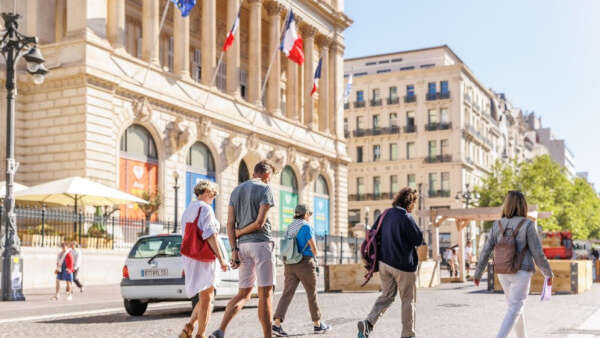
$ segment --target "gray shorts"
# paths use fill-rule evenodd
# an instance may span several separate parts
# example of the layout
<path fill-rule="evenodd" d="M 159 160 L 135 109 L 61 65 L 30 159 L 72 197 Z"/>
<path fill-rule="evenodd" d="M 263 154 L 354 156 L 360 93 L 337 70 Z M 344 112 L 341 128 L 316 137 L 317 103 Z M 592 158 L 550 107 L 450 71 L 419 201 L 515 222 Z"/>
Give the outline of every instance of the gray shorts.
<path fill-rule="evenodd" d="M 273 286 L 275 281 L 275 259 L 273 255 L 273 246 L 271 242 L 248 242 L 239 244 L 240 267 L 239 268 L 239 288 L 251 288 L 256 285 L 259 287 Z"/>

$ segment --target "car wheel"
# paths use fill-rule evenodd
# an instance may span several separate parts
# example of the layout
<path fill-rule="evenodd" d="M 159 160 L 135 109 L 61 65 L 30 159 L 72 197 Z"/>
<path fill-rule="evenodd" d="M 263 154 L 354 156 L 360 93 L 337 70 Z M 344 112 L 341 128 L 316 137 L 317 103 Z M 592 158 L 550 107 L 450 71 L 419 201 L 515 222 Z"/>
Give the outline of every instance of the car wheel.
<path fill-rule="evenodd" d="M 124 306 L 128 314 L 132 316 L 141 316 L 145 313 L 146 309 L 147 309 L 148 303 L 142 302 L 138 300 L 134 300 L 124 299 Z"/>
<path fill-rule="evenodd" d="M 193 311 L 195 307 L 199 300 L 198 295 L 195 295 L 195 296 L 191 298 L 192 310 Z"/>

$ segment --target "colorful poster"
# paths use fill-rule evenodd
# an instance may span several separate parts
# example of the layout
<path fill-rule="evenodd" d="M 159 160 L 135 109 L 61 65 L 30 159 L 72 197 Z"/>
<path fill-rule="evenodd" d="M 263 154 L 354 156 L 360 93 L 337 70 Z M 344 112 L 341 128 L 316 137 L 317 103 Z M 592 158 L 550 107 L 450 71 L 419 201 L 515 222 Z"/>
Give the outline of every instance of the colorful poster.
<path fill-rule="evenodd" d="M 320 197 L 314 196 L 314 205 L 313 209 L 314 211 L 313 218 L 316 235 L 320 236 L 329 235 L 329 215 L 330 217 L 329 208 L 329 198 L 324 197 Z"/>
<path fill-rule="evenodd" d="M 208 180 L 216 183 L 215 177 L 197 173 L 191 172 L 186 172 L 186 207 L 190 203 L 192 199 L 195 199 L 194 190 L 195 185 L 202 180 Z M 215 201 L 213 201 L 212 206 L 214 211 L 215 207 Z"/>
<path fill-rule="evenodd" d="M 293 220 L 295 209 L 298 202 L 298 194 L 291 192 L 282 190 L 280 193 L 280 202 L 279 200 L 280 208 L 280 212 L 279 231 L 286 231 L 288 226 Z"/>
<path fill-rule="evenodd" d="M 121 190 L 136 196 L 141 196 L 143 192 L 147 192 L 152 193 L 158 190 L 158 165 L 124 158 L 120 158 L 120 190 Z M 145 217 L 142 211 L 134 203 L 121 207 L 120 213 L 122 217 L 138 219 L 144 219 Z M 154 214 L 152 219 L 156 220 L 156 214 Z"/>

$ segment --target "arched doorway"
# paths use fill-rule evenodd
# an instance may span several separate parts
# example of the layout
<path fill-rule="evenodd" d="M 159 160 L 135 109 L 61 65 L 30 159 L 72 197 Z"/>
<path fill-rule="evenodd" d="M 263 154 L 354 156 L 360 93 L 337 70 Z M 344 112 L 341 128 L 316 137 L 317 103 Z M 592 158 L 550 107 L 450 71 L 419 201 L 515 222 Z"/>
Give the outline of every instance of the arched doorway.
<path fill-rule="evenodd" d="M 158 159 L 156 145 L 151 135 L 147 129 L 140 125 L 134 124 L 127 128 L 123 134 L 120 141 L 120 176 L 119 189 L 140 197 L 145 192 L 152 194 L 158 190 Z M 139 219 L 144 219 L 144 214 L 134 205 L 129 205 L 121 208 L 121 217 L 129 217 Z"/>
<path fill-rule="evenodd" d="M 194 190 L 195 185 L 201 180 L 208 180 L 214 182 L 216 181 L 215 170 L 215 163 L 211 152 L 205 144 L 201 142 L 195 142 L 190 148 L 188 152 L 186 162 L 187 166 L 186 177 L 186 204 L 187 206 L 194 197 L 195 199 Z M 213 202 L 213 209 L 215 209 L 216 198 Z"/>
<path fill-rule="evenodd" d="M 241 160 L 238 170 L 238 184 L 240 184 L 250 179 L 250 177 L 249 170 L 245 161 L 243 160 Z"/>
<path fill-rule="evenodd" d="M 313 203 L 314 217 L 314 224 L 316 235 L 321 236 L 329 235 L 330 223 L 330 201 L 328 184 L 323 176 L 319 175 L 315 181 L 314 186 Z"/>
<path fill-rule="evenodd" d="M 279 231 L 286 231 L 288 226 L 293 220 L 295 208 L 298 203 L 298 184 L 296 176 L 293 170 L 290 166 L 286 166 L 281 173 L 280 190 L 280 214 Z"/>

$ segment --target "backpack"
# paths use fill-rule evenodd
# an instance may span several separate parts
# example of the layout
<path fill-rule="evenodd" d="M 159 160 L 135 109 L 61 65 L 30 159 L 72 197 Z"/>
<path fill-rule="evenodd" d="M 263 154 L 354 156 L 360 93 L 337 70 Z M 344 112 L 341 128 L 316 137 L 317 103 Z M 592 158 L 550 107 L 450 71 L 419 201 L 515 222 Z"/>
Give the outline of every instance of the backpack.
<path fill-rule="evenodd" d="M 379 258 L 378 249 L 380 247 L 381 241 L 380 236 L 378 236 L 381 225 L 383 220 L 389 209 L 386 209 L 381 215 L 378 222 L 377 226 L 366 231 L 365 238 L 361 245 L 361 255 L 363 260 L 365 264 L 364 266 L 368 272 L 364 275 L 365 280 L 361 286 L 362 287 L 366 285 L 372 277 L 375 272 L 378 272 L 378 262 Z"/>
<path fill-rule="evenodd" d="M 521 227 L 527 220 L 525 217 L 518 225 L 515 229 L 513 229 L 511 234 L 507 236 L 507 229 L 502 228 L 502 222 L 498 221 L 501 237 L 494 247 L 494 272 L 500 274 L 514 274 L 518 272 L 523 261 L 527 248 L 527 243 L 521 252 L 518 252 L 516 238 Z"/>
<path fill-rule="evenodd" d="M 296 264 L 300 262 L 303 258 L 302 252 L 304 252 L 308 247 L 309 243 L 308 241 L 301 251 L 298 250 L 297 242 L 296 238 L 299 231 L 294 235 L 286 235 L 280 242 L 280 254 L 283 260 L 284 264 Z"/>

